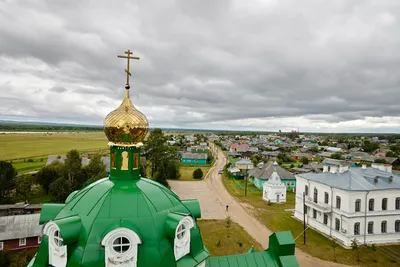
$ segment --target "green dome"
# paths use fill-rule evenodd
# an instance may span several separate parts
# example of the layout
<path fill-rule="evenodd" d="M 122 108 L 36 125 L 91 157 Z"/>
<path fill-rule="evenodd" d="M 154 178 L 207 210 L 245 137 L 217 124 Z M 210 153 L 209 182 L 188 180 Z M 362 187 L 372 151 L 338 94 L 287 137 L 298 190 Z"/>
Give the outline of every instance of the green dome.
<path fill-rule="evenodd" d="M 196 266 L 207 258 L 209 254 L 203 244 L 196 219 L 200 217 L 200 207 L 197 200 L 182 200 L 172 191 L 158 183 L 145 178 L 135 179 L 122 179 L 112 180 L 104 178 L 78 191 L 72 193 L 67 199 L 65 204 L 45 204 L 42 210 L 40 223 L 54 222 L 59 227 L 64 243 L 67 247 L 66 266 L 105 266 L 105 247 L 101 244 L 104 237 L 112 230 L 122 228 L 128 228 L 137 234 L 141 241 L 137 248 L 137 266 Z M 180 219 L 188 216 L 194 219 L 194 226 L 190 230 L 190 253 L 175 261 L 174 248 L 175 229 Z M 49 266 L 49 236 L 45 234 L 37 255 L 31 266 Z"/>

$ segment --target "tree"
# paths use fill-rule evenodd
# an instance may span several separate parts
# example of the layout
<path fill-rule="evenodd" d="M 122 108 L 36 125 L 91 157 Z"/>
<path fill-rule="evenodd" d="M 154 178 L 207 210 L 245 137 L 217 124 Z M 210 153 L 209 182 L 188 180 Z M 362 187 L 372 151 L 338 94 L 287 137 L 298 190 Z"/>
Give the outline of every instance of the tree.
<path fill-rule="evenodd" d="M 71 183 L 72 182 L 62 177 L 61 177 L 57 179 L 52 183 L 51 184 L 49 188 L 49 193 L 50 197 L 53 202 L 63 203 L 68 196 L 69 194 L 73 192 L 73 188 Z"/>
<path fill-rule="evenodd" d="M 338 245 L 336 239 L 333 238 L 331 241 L 331 246 L 333 249 L 334 260 L 336 263 L 336 248 Z"/>
<path fill-rule="evenodd" d="M 307 157 L 303 157 L 302 156 L 301 161 L 303 164 L 308 164 L 309 163 L 309 159 Z"/>
<path fill-rule="evenodd" d="M 374 163 L 381 163 L 385 164 L 388 162 L 383 158 L 378 158 L 374 160 Z"/>
<path fill-rule="evenodd" d="M 356 252 L 357 257 L 357 261 L 360 261 L 360 253 L 359 246 L 358 242 L 356 238 L 355 237 L 352 241 L 351 239 L 351 244 L 352 250 Z"/>
<path fill-rule="evenodd" d="M 397 156 L 393 151 L 389 151 L 386 153 L 386 157 L 397 157 Z"/>
<path fill-rule="evenodd" d="M 89 178 L 89 179 L 93 179 L 97 180 L 101 178 L 103 178 L 107 176 L 107 174 L 105 170 L 106 166 L 105 165 L 101 159 L 101 155 L 99 154 L 95 154 L 92 158 L 89 163 L 85 168 L 86 173 Z"/>
<path fill-rule="evenodd" d="M 194 170 L 193 174 L 193 178 L 196 179 L 201 179 L 203 176 L 203 172 L 201 168 L 198 168 Z"/>
<path fill-rule="evenodd" d="M 79 153 L 76 149 L 72 149 L 74 150 L 71 150 L 67 153 L 64 165 L 65 167 L 67 178 L 72 186 L 73 184 L 75 188 L 79 188 L 83 184 L 82 182 L 83 178 L 82 171 L 82 159 Z"/>
<path fill-rule="evenodd" d="M 335 153 L 333 154 L 332 154 L 330 158 L 340 160 L 342 159 L 342 157 L 340 153 Z"/>
<path fill-rule="evenodd" d="M 4 161 L 0 161 L 0 198 L 5 198 L 8 194 L 9 191 L 14 188 L 15 182 L 15 178 L 17 174 L 17 170 L 13 167 L 11 163 Z"/>
<path fill-rule="evenodd" d="M 146 142 L 144 150 L 146 157 L 151 163 L 151 175 L 153 179 L 162 184 L 168 186 L 167 179 L 176 178 L 180 178 L 179 167 L 179 163 L 178 152 L 176 147 L 168 146 L 166 144 L 166 138 L 163 133 L 161 129 L 156 128 L 150 133 L 149 137 Z"/>
<path fill-rule="evenodd" d="M 312 152 L 316 153 L 319 152 L 319 148 L 316 146 L 312 146 L 309 150 Z"/>
<path fill-rule="evenodd" d="M 30 175 L 24 175 L 17 178 L 16 179 L 16 193 L 19 195 L 23 196 L 24 198 L 25 203 L 27 203 L 27 199 L 32 190 L 31 190 L 34 183 L 34 178 Z"/>
<path fill-rule="evenodd" d="M 362 146 L 361 147 L 365 153 L 366 152 L 370 153 L 372 152 L 379 148 L 379 145 L 377 143 L 368 141 L 369 140 L 365 140 Z"/>
<path fill-rule="evenodd" d="M 0 251 L 0 266 L 10 266 L 11 262 L 10 256 L 10 252 L 6 250 L 2 250 L 4 251 Z"/>
<path fill-rule="evenodd" d="M 232 222 L 230 216 L 227 216 L 225 221 L 225 225 L 227 229 L 228 233 L 227 236 L 229 239 L 230 235 L 230 230 L 229 232 Z"/>
<path fill-rule="evenodd" d="M 44 167 L 39 170 L 35 177 L 37 182 L 38 183 L 42 186 L 48 196 L 49 190 L 50 184 L 60 177 L 63 176 L 64 166 L 60 162 L 56 161 L 51 164 Z"/>

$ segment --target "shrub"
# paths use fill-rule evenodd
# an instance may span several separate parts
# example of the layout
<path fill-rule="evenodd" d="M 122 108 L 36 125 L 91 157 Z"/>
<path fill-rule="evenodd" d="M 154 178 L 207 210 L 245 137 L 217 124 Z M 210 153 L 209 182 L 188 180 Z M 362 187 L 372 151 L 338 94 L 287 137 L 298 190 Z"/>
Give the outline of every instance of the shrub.
<path fill-rule="evenodd" d="M 27 162 L 34 162 L 34 160 L 32 159 L 28 159 Z"/>
<path fill-rule="evenodd" d="M 194 170 L 193 174 L 193 178 L 196 179 L 201 179 L 203 176 L 203 170 L 202 172 L 201 168 L 196 168 L 198 169 Z"/>

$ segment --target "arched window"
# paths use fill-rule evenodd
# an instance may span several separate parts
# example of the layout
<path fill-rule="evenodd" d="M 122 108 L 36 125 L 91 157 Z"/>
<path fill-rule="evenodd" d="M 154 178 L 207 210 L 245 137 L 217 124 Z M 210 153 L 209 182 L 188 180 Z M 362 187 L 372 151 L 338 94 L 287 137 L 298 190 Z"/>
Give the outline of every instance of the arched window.
<path fill-rule="evenodd" d="M 111 154 L 111 163 L 112 169 L 116 169 L 116 153 L 114 150 Z"/>
<path fill-rule="evenodd" d="M 383 198 L 382 201 L 382 210 L 387 210 L 387 198 Z"/>
<path fill-rule="evenodd" d="M 360 223 L 358 222 L 354 224 L 354 235 L 360 235 Z"/>
<path fill-rule="evenodd" d="M 135 232 L 130 229 L 122 227 L 113 230 L 106 234 L 102 241 L 101 240 L 101 245 L 105 247 L 105 259 L 106 267 L 123 266 L 128 266 L 137 267 L 137 259 L 138 245 L 141 244 L 141 240 Z"/>
<path fill-rule="evenodd" d="M 395 208 L 396 210 L 400 209 L 400 197 L 398 197 L 397 199 L 396 197 L 395 204 Z"/>
<path fill-rule="evenodd" d="M 305 195 L 308 196 L 308 187 L 309 186 L 305 185 Z"/>
<path fill-rule="evenodd" d="M 341 207 L 341 198 L 338 196 L 336 196 L 336 208 L 340 209 Z"/>
<path fill-rule="evenodd" d="M 139 168 L 139 157 L 138 153 L 134 153 L 133 156 L 134 154 L 133 165 L 133 169 L 135 170 Z"/>
<path fill-rule="evenodd" d="M 317 188 L 314 188 L 314 202 L 317 203 L 318 197 L 318 192 Z"/>
<path fill-rule="evenodd" d="M 373 228 L 374 228 L 374 224 L 373 221 L 369 221 L 371 222 L 368 222 L 368 234 L 373 234 L 374 233 Z"/>
<path fill-rule="evenodd" d="M 335 230 L 338 231 L 340 230 L 340 221 L 337 217 L 335 220 Z"/>
<path fill-rule="evenodd" d="M 329 202 L 329 194 L 326 192 L 325 192 L 324 197 L 324 201 L 327 205 Z"/>
<path fill-rule="evenodd" d="M 49 264 L 53 266 L 62 267 L 66 266 L 67 262 L 67 246 L 64 245 L 62 235 L 60 229 L 56 223 L 52 222 L 49 222 L 44 226 L 43 233 L 48 236 L 49 243 L 48 246 L 49 260 Z"/>
<path fill-rule="evenodd" d="M 387 231 L 387 222 L 386 221 L 382 221 L 381 226 L 381 231 L 382 233 L 386 233 Z"/>
<path fill-rule="evenodd" d="M 184 218 L 180 220 L 175 231 L 174 246 L 174 251 L 175 259 L 178 260 L 189 253 L 190 251 L 190 239 L 191 241 L 190 229 L 194 227 L 195 223 L 193 218 L 189 216 L 185 216 Z"/>
<path fill-rule="evenodd" d="M 355 212 L 360 212 L 361 210 L 361 199 L 357 199 L 355 202 Z"/>
<path fill-rule="evenodd" d="M 129 156 L 127 151 L 123 151 L 121 155 L 122 157 L 122 159 L 121 170 L 128 170 L 128 168 Z"/>
<path fill-rule="evenodd" d="M 370 199 L 369 201 L 368 208 L 369 206 L 369 211 L 374 211 L 374 199 Z"/>
<path fill-rule="evenodd" d="M 400 220 L 396 220 L 395 223 L 395 232 L 400 232 Z"/>

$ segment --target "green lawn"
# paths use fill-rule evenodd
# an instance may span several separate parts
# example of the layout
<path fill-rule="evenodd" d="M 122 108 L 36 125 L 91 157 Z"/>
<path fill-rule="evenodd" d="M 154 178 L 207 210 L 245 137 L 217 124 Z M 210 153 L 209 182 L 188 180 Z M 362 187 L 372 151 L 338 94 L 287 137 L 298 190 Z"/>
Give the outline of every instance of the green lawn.
<path fill-rule="evenodd" d="M 103 131 L 97 132 L 84 132 L 62 133 L 34 134 L 12 134 L 0 135 L 0 147 L 2 148 L 0 151 L 0 160 L 12 160 L 28 158 L 45 157 L 51 154 L 65 154 L 72 149 L 76 149 L 81 152 L 107 149 L 107 144 L 108 142 Z"/>
<path fill-rule="evenodd" d="M 232 221 L 229 230 L 229 238 L 228 235 L 228 228 L 226 228 L 226 220 L 198 220 L 198 224 L 200 229 L 203 241 L 212 256 L 219 256 L 237 254 L 241 254 L 246 252 L 253 246 L 256 251 L 263 251 L 262 246 L 256 241 L 238 224 Z"/>
<path fill-rule="evenodd" d="M 292 212 L 284 211 L 286 209 L 294 209 L 295 203 L 295 193 L 287 192 L 287 203 L 283 204 L 268 204 L 261 199 L 262 191 L 248 191 L 247 197 L 244 196 L 244 191 L 237 187 L 234 181 L 223 175 L 223 182 L 229 192 L 243 202 L 251 205 L 255 208 L 254 213 L 260 221 L 273 231 L 283 231 L 290 230 L 293 236 L 296 240 L 296 246 L 313 256 L 329 261 L 333 261 L 333 251 L 330 239 L 319 233 L 311 229 L 307 229 L 307 244 L 303 245 L 303 224 L 292 217 Z M 361 262 L 356 261 L 356 257 L 355 252 L 349 249 L 345 249 L 340 246 L 336 247 L 336 258 L 338 262 L 352 265 L 371 266 L 399 266 L 400 260 L 400 245 L 391 245 L 393 246 L 378 247 L 376 255 L 378 262 L 373 262 L 373 254 L 371 250 L 364 247 L 360 248 Z M 397 262 L 392 262 L 391 258 L 397 255 Z"/>
<path fill-rule="evenodd" d="M 209 165 L 197 165 L 199 166 L 193 165 L 181 165 L 180 167 L 180 171 L 181 177 L 178 179 L 181 180 L 194 181 L 203 180 L 208 172 L 212 165 L 211 164 Z M 194 169 L 201 168 L 203 172 L 203 177 L 200 179 L 194 179 L 193 176 Z"/>
<path fill-rule="evenodd" d="M 24 161 L 18 162 L 13 162 L 12 164 L 19 174 L 21 174 L 29 172 L 38 170 L 44 166 L 45 166 L 47 159 L 48 158 L 38 158 L 34 159 L 31 159 L 35 161 L 31 162 L 22 162 Z"/>

